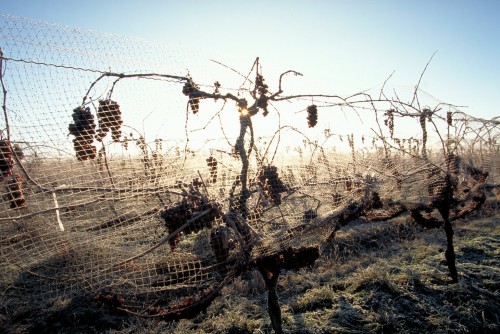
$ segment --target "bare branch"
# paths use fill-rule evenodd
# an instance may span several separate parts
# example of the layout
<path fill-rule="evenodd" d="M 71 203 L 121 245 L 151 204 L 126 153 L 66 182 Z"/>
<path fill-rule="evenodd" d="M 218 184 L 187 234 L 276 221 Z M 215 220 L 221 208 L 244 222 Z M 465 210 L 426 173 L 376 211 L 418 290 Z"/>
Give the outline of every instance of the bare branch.
<path fill-rule="evenodd" d="M 129 74 L 119 73 L 107 72 L 102 74 L 93 82 L 92 82 L 87 91 L 83 99 L 82 104 L 84 104 L 88 97 L 93 87 L 101 80 L 106 77 L 114 77 L 118 78 L 113 85 L 113 89 L 116 83 L 119 79 L 128 78 L 164 78 L 173 79 L 181 81 L 188 81 L 190 78 L 178 76 L 166 74 L 151 73 L 135 74 Z"/>
<path fill-rule="evenodd" d="M 385 98 L 386 97 L 384 91 L 384 89 L 386 84 L 390 79 L 395 72 L 394 70 L 389 76 L 383 83 L 382 87 L 381 87 L 379 95 L 379 99 L 381 99 L 383 97 Z"/>
<path fill-rule="evenodd" d="M 417 84 L 414 91 L 413 98 L 410 104 L 413 105 L 414 102 L 417 98 L 417 94 L 421 81 L 426 70 L 428 66 L 432 60 L 434 56 L 437 53 L 437 49 L 432 55 L 426 64 L 420 76 Z"/>
<path fill-rule="evenodd" d="M 253 84 L 253 80 L 252 82 L 249 78 L 250 74 L 252 71 L 254 67 L 252 65 L 252 68 L 249 73 L 248 76 L 243 75 L 242 73 L 227 65 L 215 60 L 211 59 L 209 60 L 217 64 L 227 68 L 232 71 L 236 73 L 245 79 L 241 86 L 243 86 L 246 80 Z M 255 61 L 254 64 L 255 66 Z"/>
<path fill-rule="evenodd" d="M 274 100 L 277 101 L 277 100 L 273 98 L 279 95 L 279 94 L 283 93 L 282 86 L 282 80 L 283 76 L 289 73 L 293 73 L 296 76 L 303 76 L 302 74 L 296 71 L 292 70 L 289 70 L 282 73 L 279 78 L 279 87 L 278 92 L 277 92 L 269 97 L 270 100 Z"/>

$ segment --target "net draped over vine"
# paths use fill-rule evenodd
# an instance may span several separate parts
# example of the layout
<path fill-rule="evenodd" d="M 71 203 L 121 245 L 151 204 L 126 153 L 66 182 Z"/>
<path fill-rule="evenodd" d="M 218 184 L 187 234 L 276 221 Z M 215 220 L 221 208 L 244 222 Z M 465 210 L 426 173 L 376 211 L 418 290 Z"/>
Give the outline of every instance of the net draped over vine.
<path fill-rule="evenodd" d="M 453 188 L 455 200 L 464 204 L 453 209 L 450 215 L 460 216 L 481 186 L 499 183 L 499 120 L 486 121 L 470 116 L 445 103 L 422 107 L 415 93 L 406 103 L 377 93 L 376 99 L 363 93 L 349 98 L 324 95 L 313 98 L 289 95 L 285 83 L 301 73 L 289 71 L 276 78 L 261 75 L 258 58 L 246 80 L 247 68 L 230 87 L 214 74 L 200 74 L 203 67 L 194 53 L 182 52 L 139 40 L 56 25 L 0 14 L 0 46 L 2 50 L 3 115 L 0 121 L 1 208 L 0 212 L 1 280 L 15 284 L 22 282 L 37 295 L 50 297 L 91 295 L 100 302 L 143 315 L 176 313 L 210 299 L 227 283 L 266 257 L 275 257 L 287 270 L 313 261 L 340 226 L 359 218 L 371 221 L 409 211 L 418 221 L 417 208 L 432 205 L 448 185 Z M 323 128 L 322 118 L 345 120 L 373 119 L 375 124 L 339 133 Z M 406 121 L 412 124 L 412 135 L 397 130 Z M 212 62 L 217 72 L 233 72 Z"/>

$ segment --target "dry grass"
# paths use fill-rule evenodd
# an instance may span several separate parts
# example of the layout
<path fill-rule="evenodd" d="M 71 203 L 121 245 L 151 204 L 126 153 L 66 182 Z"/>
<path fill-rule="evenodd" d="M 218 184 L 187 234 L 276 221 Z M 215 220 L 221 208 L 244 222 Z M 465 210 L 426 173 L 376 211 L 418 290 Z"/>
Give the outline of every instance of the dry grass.
<path fill-rule="evenodd" d="M 325 254 L 314 269 L 285 274 L 279 284 L 285 333 L 321 333 L 412 332 L 416 333 L 431 332 L 492 332 L 500 330 L 500 294 L 498 290 L 500 259 L 499 255 L 500 231 L 500 216 L 457 223 L 456 248 L 461 277 L 460 284 L 449 285 L 443 251 L 445 243 L 444 234 L 441 230 L 421 231 L 409 228 L 403 221 L 369 228 L 362 226 L 354 228 L 358 233 L 345 232 Z M 237 293 L 229 288 L 223 297 L 208 310 L 207 314 L 199 317 L 200 322 L 180 323 L 178 330 L 189 333 L 231 333 L 235 328 L 251 333 L 270 332 L 269 322 L 264 310 L 252 308 L 253 305 L 265 306 L 265 293 Z"/>
<path fill-rule="evenodd" d="M 334 242 L 328 245 L 314 267 L 296 272 L 283 273 L 278 286 L 283 317 L 283 327 L 286 333 L 425 333 L 500 332 L 500 215 L 455 222 L 455 246 L 460 277 L 459 284 L 448 284 L 448 270 L 444 260 L 445 236 L 442 230 L 422 230 L 400 218 L 386 223 L 369 224 L 361 221 L 339 232 Z M 250 272 L 222 290 L 222 295 L 202 314 L 193 319 L 170 322 L 133 318 L 95 304 L 90 296 L 70 299 L 46 298 L 39 300 L 30 300 L 29 277 L 25 276 L 13 286 L 1 286 L 0 330 L 6 333 L 42 332 L 51 333 L 106 333 L 272 333 L 266 309 L 266 294 L 262 278 L 256 272 Z"/>

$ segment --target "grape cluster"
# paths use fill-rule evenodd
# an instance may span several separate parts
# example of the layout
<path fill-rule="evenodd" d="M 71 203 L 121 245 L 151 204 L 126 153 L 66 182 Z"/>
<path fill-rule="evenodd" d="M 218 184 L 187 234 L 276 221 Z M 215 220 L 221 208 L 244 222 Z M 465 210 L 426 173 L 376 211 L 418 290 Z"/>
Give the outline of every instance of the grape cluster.
<path fill-rule="evenodd" d="M 26 202 L 23 194 L 22 187 L 23 180 L 19 174 L 13 174 L 7 179 L 6 184 L 7 194 L 6 192 L 5 198 L 10 204 L 10 208 L 15 209 L 26 208 Z"/>
<path fill-rule="evenodd" d="M 214 183 L 216 183 L 217 179 L 217 167 L 218 163 L 216 159 L 214 157 L 210 156 L 210 157 L 206 159 L 207 165 L 209 167 L 210 171 L 211 182 Z"/>
<path fill-rule="evenodd" d="M 165 208 L 160 214 L 161 217 L 164 221 L 167 228 L 168 233 L 171 234 L 172 233 L 183 224 L 190 218 L 192 214 L 191 210 L 191 206 L 185 198 L 184 200 L 175 203 Z M 180 241 L 181 233 L 179 233 L 169 240 L 170 247 L 173 252 Z"/>
<path fill-rule="evenodd" d="M 182 89 L 183 94 L 189 97 L 189 101 L 188 102 L 193 113 L 194 114 L 196 114 L 199 110 L 199 103 L 200 99 L 199 94 L 199 86 L 195 84 L 192 80 L 188 80 L 183 87 L 183 91 Z"/>
<path fill-rule="evenodd" d="M 111 129 L 111 133 L 113 141 L 119 142 L 121 135 L 121 126 L 123 122 L 121 115 L 120 107 L 117 102 L 110 99 L 100 100 L 99 105 L 97 112 L 97 116 L 99 125 L 99 129 L 96 138 L 100 142 L 105 136 Z"/>
<path fill-rule="evenodd" d="M 6 190 L 7 190 L 6 194 L 4 195 L 4 199 L 10 203 L 10 208 L 17 209 L 26 207 L 26 202 L 23 194 L 22 187 L 23 180 L 20 175 L 13 173 L 13 164 L 14 166 L 12 147 L 8 140 L 0 140 L 0 181 L 5 181 Z"/>
<path fill-rule="evenodd" d="M 265 79 L 264 78 L 261 74 L 257 74 L 255 84 L 255 89 L 258 93 L 261 96 L 266 94 L 269 92 L 268 89 L 269 88 L 267 84 L 264 83 Z"/>
<path fill-rule="evenodd" d="M 220 89 L 221 85 L 217 80 L 214 84 L 215 90 L 214 88 L 214 92 L 213 94 L 215 95 L 219 95 L 220 93 Z M 218 100 L 218 96 L 216 96 L 215 98 L 214 96 L 214 101 L 217 101 Z"/>
<path fill-rule="evenodd" d="M 374 192 L 372 193 L 371 204 L 371 208 L 374 209 L 382 209 L 383 207 L 383 203 L 378 192 Z"/>
<path fill-rule="evenodd" d="M 312 209 L 309 209 L 304 211 L 302 219 L 303 223 L 308 223 L 312 221 L 314 219 L 318 217 L 317 211 Z"/>
<path fill-rule="evenodd" d="M 258 176 L 258 184 L 263 190 L 264 195 L 268 201 L 272 204 L 277 205 L 281 205 L 281 193 L 286 192 L 287 188 L 284 184 L 279 178 L 277 170 L 277 167 L 270 165 L 261 167 Z"/>
<path fill-rule="evenodd" d="M 263 110 L 263 116 L 267 116 L 269 114 L 268 107 L 268 97 L 265 95 L 269 93 L 268 87 L 269 88 L 267 84 L 264 83 L 264 78 L 261 74 L 257 74 L 255 82 L 255 86 L 253 92 L 253 97 L 257 99 L 257 107 Z M 257 98 L 257 92 L 259 96 Z"/>
<path fill-rule="evenodd" d="M 75 152 L 78 160 L 82 161 L 83 160 L 94 159 L 96 156 L 96 149 L 93 143 L 96 125 L 92 114 L 89 108 L 78 107 L 74 109 L 72 114 L 73 122 L 69 124 L 68 129 L 71 135 L 76 136 L 73 140 Z"/>
<path fill-rule="evenodd" d="M 220 218 L 220 206 L 218 203 L 209 200 L 199 192 L 198 188 L 201 184 L 198 183 L 197 179 L 194 179 L 191 185 L 187 185 L 190 189 L 189 193 L 185 191 L 185 195 L 182 200 L 165 207 L 160 213 L 160 217 L 164 220 L 165 226 L 169 234 L 173 233 L 189 220 L 192 219 L 204 211 L 209 210 L 208 213 L 195 220 L 174 236 L 169 241 L 170 247 L 173 252 L 175 250 L 180 240 L 182 234 L 188 234 L 195 233 L 205 228 L 212 228 L 214 221 L 218 218 Z"/>
<path fill-rule="evenodd" d="M 313 104 L 307 107 L 307 119 L 309 128 L 312 128 L 316 126 L 318 117 L 317 106 Z"/>
<path fill-rule="evenodd" d="M 385 111 L 384 115 L 386 118 L 384 119 L 384 123 L 389 129 L 390 133 L 390 137 L 393 138 L 394 134 L 394 114 L 395 110 L 394 109 L 390 109 Z"/>
<path fill-rule="evenodd" d="M 12 156 L 12 152 L 10 142 L 7 140 L 0 140 L 0 180 L 1 180 L 5 177 L 11 175 L 14 162 Z"/>

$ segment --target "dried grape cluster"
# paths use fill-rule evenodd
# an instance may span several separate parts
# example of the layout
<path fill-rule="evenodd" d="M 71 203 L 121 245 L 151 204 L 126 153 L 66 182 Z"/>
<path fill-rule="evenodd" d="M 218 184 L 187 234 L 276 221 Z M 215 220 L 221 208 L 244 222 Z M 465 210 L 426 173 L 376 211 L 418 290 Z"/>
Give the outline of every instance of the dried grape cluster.
<path fill-rule="evenodd" d="M 267 109 L 268 105 L 268 100 L 266 96 L 266 95 L 269 91 L 268 89 L 268 85 L 264 83 L 264 78 L 261 74 L 257 74 L 255 83 L 255 87 L 253 93 L 254 98 L 255 98 L 257 98 L 257 102 L 257 107 L 263 109 L 263 116 L 267 116 L 269 112 L 268 111 Z M 257 91 L 258 95 L 258 99 L 256 95 L 256 94 Z"/>
<path fill-rule="evenodd" d="M 312 209 L 307 209 L 309 210 L 305 210 L 303 214 L 302 221 L 304 223 L 308 223 L 312 221 L 314 219 L 318 217 L 317 211 Z"/>
<path fill-rule="evenodd" d="M 394 114 L 395 110 L 394 109 L 390 109 L 385 111 L 384 115 L 386 118 L 384 119 L 384 123 L 389 129 L 390 133 L 390 137 L 393 138 L 394 136 Z"/>
<path fill-rule="evenodd" d="M 220 205 L 214 201 L 210 201 L 207 197 L 201 195 L 198 188 L 200 184 L 196 178 L 189 186 L 189 193 L 185 192 L 185 195 L 182 200 L 166 207 L 159 213 L 164 222 L 169 234 L 174 232 L 185 224 L 189 219 L 193 221 L 168 241 L 173 252 L 179 243 L 181 235 L 195 233 L 205 228 L 212 228 L 213 223 L 216 219 L 221 217 Z"/>
<path fill-rule="evenodd" d="M 214 92 L 213 94 L 217 96 L 214 97 L 214 101 L 217 101 L 218 100 L 218 96 L 216 95 L 220 94 L 220 89 L 221 85 L 217 80 L 214 84 Z"/>
<path fill-rule="evenodd" d="M 26 208 L 26 202 L 22 190 L 22 186 L 23 180 L 19 174 L 13 174 L 8 178 L 6 182 L 7 193 L 4 198 L 10 203 L 10 208 L 15 209 Z"/>
<path fill-rule="evenodd" d="M 12 155 L 12 151 L 10 143 L 8 140 L 0 140 L 0 180 L 4 177 L 11 175 L 14 162 L 13 159 Z"/>
<path fill-rule="evenodd" d="M 199 110 L 199 103 L 200 99 L 199 94 L 199 86 L 195 84 L 192 80 L 188 80 L 183 87 L 183 91 L 182 89 L 183 94 L 189 97 L 189 102 L 188 102 L 193 113 L 194 114 L 196 114 Z"/>
<path fill-rule="evenodd" d="M 317 106 L 313 104 L 307 107 L 307 119 L 309 128 L 312 128 L 316 126 L 318 117 Z"/>
<path fill-rule="evenodd" d="M 263 191 L 265 197 L 271 204 L 276 205 L 281 205 L 281 193 L 286 192 L 288 189 L 280 179 L 278 175 L 277 167 L 270 165 L 262 166 L 259 172 L 258 177 L 258 185 Z"/>
<path fill-rule="evenodd" d="M 23 180 L 20 175 L 13 173 L 13 168 L 14 164 L 12 146 L 8 140 L 0 140 L 0 181 L 5 181 L 6 190 L 7 190 L 6 194 L 4 195 L 4 199 L 10 203 L 10 208 L 17 209 L 26 207 L 26 202 L 23 194 L 22 187 Z"/>
<path fill-rule="evenodd" d="M 269 92 L 268 89 L 268 85 L 264 83 L 264 78 L 261 74 L 257 74 L 256 79 L 255 85 L 255 89 L 258 93 L 261 96 L 266 94 Z"/>
<path fill-rule="evenodd" d="M 217 179 L 217 167 L 218 163 L 216 159 L 214 157 L 210 156 L 210 157 L 206 159 L 207 165 L 209 167 L 210 171 L 211 182 L 214 183 L 216 183 Z"/>
<path fill-rule="evenodd" d="M 449 126 L 452 126 L 453 120 L 452 116 L 452 112 L 450 111 L 448 111 L 447 114 L 446 118 L 447 122 L 448 127 Z"/>
<path fill-rule="evenodd" d="M 93 143 L 94 136 L 96 132 L 96 125 L 92 114 L 89 108 L 78 107 L 73 110 L 72 118 L 74 123 L 70 123 L 68 129 L 71 135 L 76 136 L 73 140 L 75 152 L 78 160 L 82 161 L 83 160 L 94 159 L 96 156 L 96 149 Z"/>
<path fill-rule="evenodd" d="M 118 142 L 121 136 L 121 126 L 123 122 L 121 115 L 120 107 L 117 102 L 110 99 L 100 100 L 99 105 L 97 112 L 97 116 L 99 125 L 99 129 L 97 133 L 96 139 L 100 141 L 105 137 L 110 129 L 113 141 Z"/>

